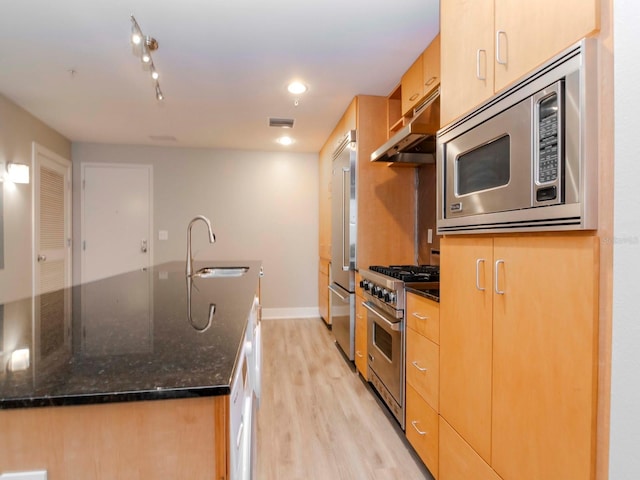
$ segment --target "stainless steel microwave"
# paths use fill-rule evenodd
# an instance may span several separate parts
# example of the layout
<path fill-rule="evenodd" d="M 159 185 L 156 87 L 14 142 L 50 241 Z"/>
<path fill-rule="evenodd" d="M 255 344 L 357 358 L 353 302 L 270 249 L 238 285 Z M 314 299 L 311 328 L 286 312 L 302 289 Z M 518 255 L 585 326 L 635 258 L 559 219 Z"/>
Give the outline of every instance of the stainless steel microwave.
<path fill-rule="evenodd" d="M 438 176 L 437 233 L 479 233 L 505 231 L 584 230 L 597 229 L 598 92 L 597 87 L 597 47 L 595 39 L 584 39 L 577 44 L 553 58 L 518 83 L 495 96 L 461 119 L 440 130 L 436 138 L 436 157 Z"/>

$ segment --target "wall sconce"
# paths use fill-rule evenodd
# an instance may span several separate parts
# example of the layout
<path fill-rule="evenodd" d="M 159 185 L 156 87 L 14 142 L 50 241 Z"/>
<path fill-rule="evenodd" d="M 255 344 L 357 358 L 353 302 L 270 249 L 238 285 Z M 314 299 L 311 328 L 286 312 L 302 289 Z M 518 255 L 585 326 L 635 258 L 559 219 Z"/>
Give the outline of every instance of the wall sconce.
<path fill-rule="evenodd" d="M 7 366 L 8 371 L 12 372 L 21 371 L 28 369 L 30 365 L 30 348 L 22 348 L 16 350 L 11 353 Z"/>
<path fill-rule="evenodd" d="M 30 184 L 30 169 L 28 165 L 16 163 L 10 163 L 12 162 L 6 164 L 6 171 L 4 164 L 0 161 L 0 167 L 2 167 L 0 171 L 0 181 L 6 181 L 11 182 L 17 184 Z"/>

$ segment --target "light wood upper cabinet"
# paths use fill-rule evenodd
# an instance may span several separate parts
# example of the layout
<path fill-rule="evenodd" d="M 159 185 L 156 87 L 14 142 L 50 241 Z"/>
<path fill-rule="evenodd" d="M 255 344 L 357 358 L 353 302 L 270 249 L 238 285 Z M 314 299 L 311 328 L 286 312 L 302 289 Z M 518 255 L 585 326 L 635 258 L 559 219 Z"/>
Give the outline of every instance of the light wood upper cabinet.
<path fill-rule="evenodd" d="M 441 126 L 448 124 L 526 74 L 573 43 L 599 29 L 599 0 L 541 0 L 534 2 L 524 2 L 517 0 L 445 0 L 440 2 L 441 14 L 441 34 L 442 50 L 447 53 L 442 58 Z"/>
<path fill-rule="evenodd" d="M 495 0 L 496 57 L 495 70 L 495 92 L 499 91 L 542 63 L 580 39 L 599 29 L 599 13 L 600 9 L 598 0 L 547 0 L 531 2 L 524 2 L 520 0 Z"/>
<path fill-rule="evenodd" d="M 491 96 L 494 91 L 493 65 L 494 51 L 494 19 L 493 8 L 494 0 L 441 0 L 440 5 L 441 50 L 446 53 L 441 57 L 441 86 L 440 121 L 442 127 Z"/>
<path fill-rule="evenodd" d="M 424 52 L 422 56 L 422 60 L 423 72 L 422 76 L 423 86 L 423 97 L 429 95 L 440 83 L 440 73 L 441 69 L 440 64 L 440 34 L 438 34 Z"/>
<path fill-rule="evenodd" d="M 599 246 L 597 237 L 578 235 L 523 235 L 517 236 L 444 238 L 441 243 L 441 317 L 447 320 L 440 324 L 440 410 L 443 417 L 482 459 L 505 480 L 537 480 L 543 478 L 592 480 L 595 469 L 595 423 L 596 419 Z M 441 456 L 441 471 L 459 469 L 447 465 Z"/>
<path fill-rule="evenodd" d="M 444 320 L 440 324 L 440 413 L 486 462 L 490 464 L 491 440 L 492 311 L 493 307 L 492 273 L 493 243 L 492 238 L 480 237 L 464 238 L 460 237 L 446 237 L 441 240 L 440 315 Z"/>
<path fill-rule="evenodd" d="M 403 116 L 409 114 L 412 109 L 423 96 L 423 59 L 421 54 L 402 77 L 401 82 L 401 86 L 402 96 L 401 100 L 402 106 L 401 108 Z"/>

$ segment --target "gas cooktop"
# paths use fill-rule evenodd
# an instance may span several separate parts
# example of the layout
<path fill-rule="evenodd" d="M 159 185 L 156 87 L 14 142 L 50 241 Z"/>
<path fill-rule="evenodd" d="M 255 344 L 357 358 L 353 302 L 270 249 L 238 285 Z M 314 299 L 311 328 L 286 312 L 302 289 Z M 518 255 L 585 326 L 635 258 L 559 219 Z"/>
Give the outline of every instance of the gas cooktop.
<path fill-rule="evenodd" d="M 392 265 L 390 266 L 370 266 L 369 269 L 375 272 L 403 281 L 408 283 L 415 282 L 439 282 L 439 266 L 435 265 Z"/>

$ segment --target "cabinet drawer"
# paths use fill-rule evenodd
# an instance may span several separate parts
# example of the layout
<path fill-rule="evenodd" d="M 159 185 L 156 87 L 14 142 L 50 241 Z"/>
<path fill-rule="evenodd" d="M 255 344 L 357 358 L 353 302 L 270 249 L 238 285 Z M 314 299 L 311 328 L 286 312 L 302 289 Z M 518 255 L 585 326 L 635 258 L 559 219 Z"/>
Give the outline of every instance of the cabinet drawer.
<path fill-rule="evenodd" d="M 407 307 L 407 326 L 412 329 L 425 336 L 437 344 L 439 344 L 439 305 L 438 303 L 415 294 L 407 293 L 406 297 Z"/>
<path fill-rule="evenodd" d="M 434 343 L 425 337 L 408 328 L 407 334 L 406 369 L 406 380 L 437 412 L 439 408 L 439 347 Z"/>
<path fill-rule="evenodd" d="M 424 400 L 417 391 L 407 384 L 406 393 L 406 434 L 407 438 L 419 456 L 435 478 L 438 478 L 438 466 L 439 456 L 438 415 Z"/>
<path fill-rule="evenodd" d="M 439 480 L 502 480 L 497 474 L 465 441 L 441 416 L 439 422 Z"/>

